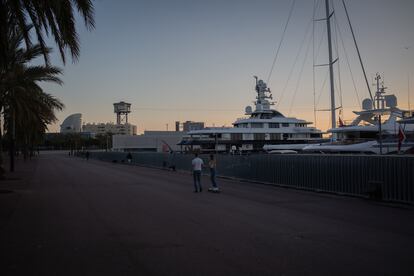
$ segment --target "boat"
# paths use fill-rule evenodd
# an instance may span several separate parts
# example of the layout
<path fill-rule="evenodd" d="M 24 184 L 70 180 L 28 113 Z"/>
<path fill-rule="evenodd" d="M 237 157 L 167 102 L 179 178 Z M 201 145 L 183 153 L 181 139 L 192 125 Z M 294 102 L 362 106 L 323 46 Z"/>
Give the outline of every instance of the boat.
<path fill-rule="evenodd" d="M 375 78 L 377 85 L 377 90 L 373 101 L 369 98 L 362 101 L 362 111 L 353 111 L 357 116 L 349 125 L 340 122 L 339 126 L 328 130 L 334 138 L 332 142 L 305 146 L 302 150 L 306 152 L 339 153 L 369 153 L 378 154 L 403 153 L 411 150 L 414 146 L 414 141 L 413 136 L 414 132 L 413 115 L 410 111 L 404 110 L 397 107 L 397 97 L 394 95 L 386 95 L 384 84 L 380 84 L 381 77 L 378 73 Z M 399 138 L 399 134 L 402 130 L 406 135 L 404 141 Z M 400 129 L 403 124 L 404 129 Z"/>
<path fill-rule="evenodd" d="M 233 127 L 209 127 L 198 130 L 189 131 L 183 138 L 179 144 L 187 151 L 192 151 L 196 150 L 203 153 L 214 152 L 224 152 L 241 153 L 258 152 L 263 151 L 263 147 L 268 144 L 277 145 L 294 145 L 303 147 L 311 143 L 320 143 L 327 140 L 322 138 L 322 131 L 314 127 L 309 126 L 312 122 L 292 117 L 286 117 L 280 112 L 270 107 L 274 104 L 270 89 L 264 81 L 255 76 L 255 92 L 257 93 L 254 111 L 250 105 L 245 108 L 245 113 L 248 117 L 238 119 L 233 123 Z"/>
<path fill-rule="evenodd" d="M 332 51 L 331 27 L 330 23 L 332 13 L 329 6 L 329 0 L 325 0 L 325 4 L 326 18 L 322 19 L 326 21 L 327 27 L 328 56 L 329 60 L 328 64 L 323 64 L 329 66 L 330 86 L 330 98 L 331 104 L 330 108 L 331 116 L 331 128 L 326 132 L 331 133 L 331 140 L 328 142 L 293 147 L 276 145 L 267 145 L 266 150 L 298 150 L 302 152 L 333 153 L 366 153 L 377 154 L 402 153 L 412 151 L 414 144 L 414 139 L 411 138 L 414 131 L 414 124 L 404 124 L 405 128 L 404 131 L 409 134 L 409 139 L 399 139 L 400 125 L 398 122 L 408 122 L 406 118 L 414 116 L 408 111 L 397 108 L 397 99 L 395 95 L 386 95 L 383 83 L 380 85 L 381 76 L 377 74 L 375 79 L 377 82 L 375 97 L 372 96 L 371 89 L 366 74 L 364 66 L 349 17 L 347 9 L 344 1 L 342 1 L 354 42 L 362 70 L 370 97 L 362 102 L 363 110 L 353 112 L 358 116 L 349 124 L 344 124 L 340 117 L 338 126 L 336 119 L 336 112 L 337 108 L 335 103 L 334 78 L 333 65 L 338 59 L 333 60 Z"/>

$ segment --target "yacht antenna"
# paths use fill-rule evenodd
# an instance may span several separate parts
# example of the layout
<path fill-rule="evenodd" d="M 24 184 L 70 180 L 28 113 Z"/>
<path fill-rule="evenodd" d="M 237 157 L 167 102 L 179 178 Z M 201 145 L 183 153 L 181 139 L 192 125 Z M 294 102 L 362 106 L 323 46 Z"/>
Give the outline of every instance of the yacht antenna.
<path fill-rule="evenodd" d="M 348 22 L 351 32 L 353 39 L 357 52 L 364 76 L 365 80 L 368 90 L 371 99 L 374 103 L 374 100 L 369 83 L 367 78 L 366 73 L 362 60 L 358 46 L 356 40 L 352 25 L 350 20 L 349 16 L 345 2 L 345 0 L 342 0 L 342 1 L 347 18 Z"/>
<path fill-rule="evenodd" d="M 410 98 L 410 74 L 408 71 L 408 88 L 407 86 L 408 90 L 407 92 L 408 98 L 408 109 L 411 114 Z"/>
<path fill-rule="evenodd" d="M 331 118 L 332 122 L 331 123 L 332 128 L 336 128 L 336 114 L 335 101 L 334 82 L 334 78 L 333 65 L 334 61 L 332 59 L 332 49 L 331 32 L 331 28 L 330 19 L 333 13 L 330 13 L 329 2 L 329 0 L 325 0 L 326 12 L 327 31 L 329 58 L 329 65 L 330 81 L 331 103 Z"/>
<path fill-rule="evenodd" d="M 375 78 L 377 91 L 376 92 L 374 104 L 374 108 L 379 109 L 384 109 L 385 107 L 385 99 L 383 95 L 385 92 L 386 87 L 384 87 L 384 83 L 382 80 L 380 84 L 380 80 L 382 79 L 380 74 L 378 73 L 377 73 Z M 375 101 L 376 103 L 376 108 L 375 105 Z"/>

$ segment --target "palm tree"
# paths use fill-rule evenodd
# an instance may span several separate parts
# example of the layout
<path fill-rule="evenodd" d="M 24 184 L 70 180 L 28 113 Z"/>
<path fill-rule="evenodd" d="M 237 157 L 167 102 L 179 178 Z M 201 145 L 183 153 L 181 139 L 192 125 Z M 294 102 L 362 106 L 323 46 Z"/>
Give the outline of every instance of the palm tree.
<path fill-rule="evenodd" d="M 2 35 L 8 39 L 2 50 L 4 60 L 0 68 L 0 110 L 4 109 L 5 126 L 10 142 L 10 170 L 14 171 L 14 152 L 16 133 L 24 145 L 33 142 L 36 136 L 45 131 L 48 123 L 53 122 L 56 118 L 54 112 L 63 108 L 63 104 L 58 100 L 49 95 L 44 93 L 38 83 L 46 81 L 62 84 L 61 80 L 58 76 L 63 73 L 59 68 L 47 65 L 41 65 L 37 66 L 29 65 L 34 59 L 45 53 L 49 54 L 50 48 L 42 49 L 42 45 L 38 44 L 24 48 L 22 46 L 24 43 L 24 33 L 18 27 L 9 25 L 7 33 Z"/>
<path fill-rule="evenodd" d="M 48 49 L 44 38 L 50 34 L 54 37 L 55 42 L 59 49 L 62 61 L 66 62 L 65 51 L 69 50 L 73 61 L 77 60 L 79 56 L 79 38 L 76 30 L 75 21 L 75 10 L 83 17 L 86 28 L 90 29 L 94 29 L 94 10 L 92 0 L 0 0 L 0 29 L 7 25 L 9 18 L 13 18 L 14 23 L 22 33 L 27 47 L 29 49 L 32 43 L 30 36 L 30 30 L 29 26 L 34 26 L 33 30 L 42 51 L 46 63 L 48 63 Z M 4 47 L 6 42 L 5 37 L 0 37 L 0 49 Z M 0 35 L 6 32 L 0 31 Z M 0 64 L 3 63 L 0 56 Z"/>
<path fill-rule="evenodd" d="M 24 158 L 26 159 L 29 153 L 32 154 L 35 144 L 40 143 L 43 135 L 46 131 L 48 125 L 56 121 L 55 110 L 62 110 L 64 106 L 59 100 L 48 94 L 40 90 L 27 90 L 22 92 L 19 96 L 14 98 L 14 103 L 9 106 L 13 106 L 13 113 L 8 113 L 12 116 L 14 120 L 6 120 L 6 122 L 14 123 L 15 127 L 15 139 L 24 153 Z M 14 130 L 6 124 L 6 129 Z"/>

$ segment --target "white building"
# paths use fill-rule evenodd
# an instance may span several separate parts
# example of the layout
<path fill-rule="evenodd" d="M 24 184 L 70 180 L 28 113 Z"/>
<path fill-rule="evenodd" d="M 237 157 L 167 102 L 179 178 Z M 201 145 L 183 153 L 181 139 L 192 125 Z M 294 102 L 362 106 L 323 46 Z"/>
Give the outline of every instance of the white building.
<path fill-rule="evenodd" d="M 126 124 L 103 123 L 87 123 L 89 124 L 84 124 L 82 127 L 83 132 L 86 132 L 93 133 L 96 135 L 111 133 L 117 135 L 136 135 L 137 131 L 137 126 L 128 123 Z"/>
<path fill-rule="evenodd" d="M 78 113 L 74 114 L 73 114 L 67 117 L 60 126 L 60 133 L 80 133 L 81 131 L 81 122 L 82 114 Z"/>
<path fill-rule="evenodd" d="M 181 148 L 177 145 L 182 139 L 184 132 L 176 131 L 145 131 L 143 135 L 114 135 L 112 138 L 113 145 L 112 148 L 115 151 L 145 151 L 162 152 L 166 152 L 171 150 L 175 151 L 179 151 Z"/>

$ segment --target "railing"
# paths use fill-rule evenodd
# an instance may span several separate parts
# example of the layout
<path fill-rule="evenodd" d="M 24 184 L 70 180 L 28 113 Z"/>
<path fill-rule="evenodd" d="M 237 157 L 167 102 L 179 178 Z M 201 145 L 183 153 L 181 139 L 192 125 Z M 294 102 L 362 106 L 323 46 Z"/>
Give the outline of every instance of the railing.
<path fill-rule="evenodd" d="M 297 155 L 274 155 L 258 154 L 246 156 L 217 155 L 217 173 L 221 176 L 301 189 L 365 197 L 372 196 L 388 201 L 414 203 L 414 156 L 333 155 L 315 155 L 311 154 Z M 174 169 L 190 171 L 193 156 L 188 154 L 132 153 L 132 163 L 147 166 L 165 168 L 174 167 Z M 127 153 L 105 152 L 92 152 L 91 158 L 115 162 L 126 162 Z M 208 156 L 202 154 L 201 158 L 207 163 Z"/>

